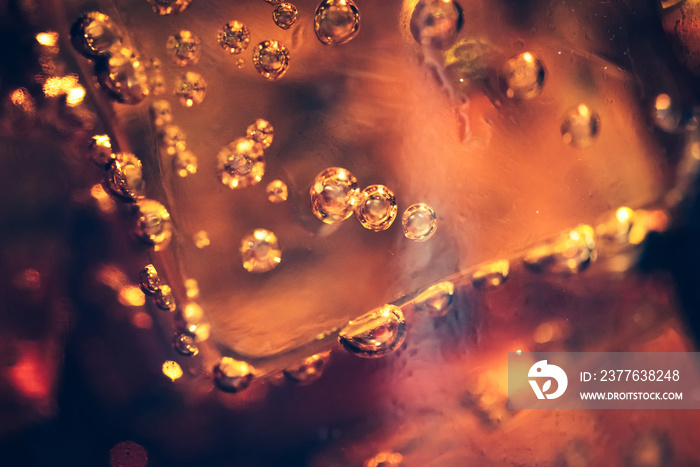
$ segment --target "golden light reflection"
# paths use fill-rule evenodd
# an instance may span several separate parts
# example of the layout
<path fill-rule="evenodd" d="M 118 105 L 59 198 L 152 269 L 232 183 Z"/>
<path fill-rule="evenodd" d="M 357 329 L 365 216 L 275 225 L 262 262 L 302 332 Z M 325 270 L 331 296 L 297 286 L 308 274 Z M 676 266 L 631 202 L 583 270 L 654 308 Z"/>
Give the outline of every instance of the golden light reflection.
<path fill-rule="evenodd" d="M 401 453 L 395 452 L 385 451 L 387 452 L 381 452 L 371 458 L 366 460 L 363 464 L 363 467 L 372 467 L 385 466 L 383 467 L 398 466 L 403 461 L 403 457 Z"/>
<path fill-rule="evenodd" d="M 49 77 L 45 82 L 43 86 L 43 91 L 46 96 L 51 97 L 55 97 L 68 92 L 78 84 L 78 78 L 74 74 L 62 77 Z"/>
<path fill-rule="evenodd" d="M 659 111 L 668 110 L 671 106 L 671 101 L 670 97 L 666 94 L 659 94 L 656 99 L 655 106 L 656 110 L 661 110 Z"/>
<path fill-rule="evenodd" d="M 116 204 L 114 200 L 108 195 L 101 184 L 95 184 L 91 189 L 91 196 L 96 200 L 98 208 L 105 213 L 110 213 L 114 212 L 116 208 Z"/>
<path fill-rule="evenodd" d="M 119 290 L 118 300 L 121 304 L 125 306 L 131 306 L 136 307 L 145 305 L 145 296 L 138 286 L 132 285 L 126 285 Z"/>
<path fill-rule="evenodd" d="M 33 99 L 29 93 L 26 88 L 17 88 L 11 93 L 10 97 L 11 101 L 14 105 L 18 107 L 28 114 L 33 114 L 35 111 L 35 107 Z"/>
<path fill-rule="evenodd" d="M 199 289 L 197 280 L 195 279 L 190 278 L 190 279 L 185 280 L 185 284 L 186 292 L 187 297 L 193 299 L 198 297 L 199 295 Z"/>
<path fill-rule="evenodd" d="M 58 32 L 52 31 L 47 31 L 36 34 L 36 38 L 37 42 L 43 46 L 52 47 L 56 46 L 59 36 Z"/>
<path fill-rule="evenodd" d="M 162 373 L 173 381 L 183 376 L 183 372 L 180 366 L 177 362 L 173 361 L 165 361 L 162 366 Z"/>
<path fill-rule="evenodd" d="M 206 231 L 202 230 L 196 233 L 195 233 L 193 237 L 194 241 L 196 247 L 200 249 L 204 248 L 210 245 L 210 240 Z"/>
<path fill-rule="evenodd" d="M 86 94 L 85 89 L 81 85 L 77 85 L 77 86 L 73 88 L 68 91 L 66 99 L 67 105 L 73 107 L 79 105 L 83 100 Z"/>

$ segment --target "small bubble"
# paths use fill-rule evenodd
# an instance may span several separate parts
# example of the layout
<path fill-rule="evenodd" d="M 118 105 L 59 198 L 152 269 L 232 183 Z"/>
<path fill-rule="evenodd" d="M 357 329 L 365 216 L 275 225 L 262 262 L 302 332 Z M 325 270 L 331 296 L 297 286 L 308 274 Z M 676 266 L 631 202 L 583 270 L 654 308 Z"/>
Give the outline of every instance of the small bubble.
<path fill-rule="evenodd" d="M 201 56 L 201 41 L 198 35 L 188 30 L 183 30 L 170 36 L 166 43 L 166 49 L 176 64 L 180 66 L 194 65 L 198 62 Z"/>
<path fill-rule="evenodd" d="M 472 283 L 474 287 L 486 289 L 492 289 L 500 287 L 508 279 L 509 275 L 510 264 L 508 260 L 499 260 L 478 269 L 472 276 Z"/>
<path fill-rule="evenodd" d="M 183 11 L 188 7 L 192 0 L 148 0 L 152 7 L 154 12 L 160 15 L 168 15 L 181 13 Z"/>
<path fill-rule="evenodd" d="M 193 337 L 183 332 L 179 332 L 174 335 L 173 341 L 173 346 L 176 351 L 182 356 L 191 357 L 196 356 L 199 352 L 198 346 Z"/>
<path fill-rule="evenodd" d="M 351 216 L 357 205 L 359 194 L 359 189 L 356 177 L 346 169 L 336 167 L 332 167 L 324 170 L 316 176 L 310 189 L 310 194 L 313 213 L 322 221 L 329 224 L 340 222 Z"/>
<path fill-rule="evenodd" d="M 178 176 L 182 177 L 186 177 L 191 174 L 195 174 L 197 171 L 197 157 L 190 151 L 186 150 L 177 152 L 173 158 L 173 167 Z"/>
<path fill-rule="evenodd" d="M 195 245 L 197 248 L 202 249 L 210 245 L 210 240 L 206 231 L 202 230 L 194 234 L 193 238 Z"/>
<path fill-rule="evenodd" d="M 178 97 L 181 104 L 187 107 L 191 107 L 195 104 L 199 104 L 204 100 L 206 89 L 206 83 L 202 76 L 194 72 L 187 72 L 177 77 L 175 83 L 175 93 Z"/>
<path fill-rule="evenodd" d="M 274 180 L 268 184 L 266 188 L 266 193 L 269 201 L 273 203 L 282 203 L 288 199 L 288 187 L 283 181 L 279 180 Z"/>
<path fill-rule="evenodd" d="M 363 190 L 359 195 L 359 199 L 355 213 L 362 226 L 369 230 L 378 231 L 382 231 L 388 229 L 395 220 L 397 213 L 397 206 L 395 197 L 393 192 L 383 185 L 371 185 Z"/>
<path fill-rule="evenodd" d="M 222 183 L 232 189 L 245 187 L 254 185 L 260 182 L 264 174 L 265 168 L 265 163 L 264 154 L 262 146 L 251 139 L 247 138 L 238 138 L 221 149 L 217 156 L 218 164 L 218 174 Z"/>
<path fill-rule="evenodd" d="M 174 296 L 170 287 L 166 284 L 162 284 L 159 288 L 155 296 L 155 302 L 158 307 L 159 308 L 165 311 L 174 312 L 176 309 L 176 305 Z"/>
<path fill-rule="evenodd" d="M 90 157 L 99 167 L 105 168 L 114 159 L 111 141 L 108 135 L 95 135 L 90 139 L 89 150 Z"/>
<path fill-rule="evenodd" d="M 416 5 L 411 16 L 410 25 L 410 31 L 416 41 L 421 45 L 443 50 L 448 48 L 455 42 L 464 22 L 462 9 L 458 2 L 451 0 L 420 0 Z"/>
<path fill-rule="evenodd" d="M 245 389 L 251 384 L 255 371 L 252 366 L 245 362 L 236 360 L 230 357 L 223 357 L 213 370 L 214 381 L 217 387 L 223 391 L 235 393 Z"/>
<path fill-rule="evenodd" d="M 428 205 L 424 203 L 418 203 L 407 208 L 402 217 L 402 222 L 404 234 L 407 238 L 419 242 L 425 241 L 432 237 L 437 228 L 437 216 L 434 210 Z"/>
<path fill-rule="evenodd" d="M 600 130 L 600 119 L 598 113 L 589 109 L 586 105 L 581 104 L 576 107 L 568 111 L 561 126 L 561 131 L 564 142 L 578 148 L 584 148 L 593 144 Z"/>
<path fill-rule="evenodd" d="M 285 377 L 293 382 L 303 384 L 307 384 L 317 380 L 322 374 L 330 359 L 330 351 L 325 352 L 314 355 L 305 359 L 298 365 L 284 370 Z"/>
<path fill-rule="evenodd" d="M 156 269 L 152 264 L 147 264 L 141 271 L 139 275 L 139 284 L 141 289 L 144 293 L 149 295 L 154 296 L 160 291 L 160 279 L 158 273 Z"/>
<path fill-rule="evenodd" d="M 149 199 L 144 199 L 137 203 L 138 211 L 135 232 L 137 237 L 144 243 L 153 247 L 157 251 L 164 249 L 169 243 L 172 236 L 173 228 L 169 213 L 165 207 L 159 202 Z"/>
<path fill-rule="evenodd" d="M 348 351 L 361 357 L 370 358 L 380 357 L 394 351 L 403 343 L 405 335 L 405 321 L 402 311 L 394 305 L 386 305 L 348 322 L 339 333 L 339 342 Z"/>
<path fill-rule="evenodd" d="M 281 261 L 281 251 L 277 237 L 273 232 L 263 229 L 257 229 L 244 236 L 241 242 L 239 250 L 241 254 L 243 267 L 250 272 L 260 273 L 269 271 L 278 266 Z"/>
<path fill-rule="evenodd" d="M 250 40 L 250 31 L 246 25 L 239 21 L 234 20 L 224 25 L 218 34 L 218 43 L 222 48 L 232 54 L 239 54 L 248 47 Z"/>
<path fill-rule="evenodd" d="M 594 229 L 587 225 L 582 225 L 560 234 L 557 238 L 529 250 L 525 255 L 523 259 L 525 266 L 529 269 L 536 272 L 545 272 L 555 274 L 572 274 L 577 273 L 585 269 L 595 260 L 597 255 Z"/>
<path fill-rule="evenodd" d="M 441 317 L 446 315 L 449 311 L 454 299 L 454 293 L 455 287 L 453 283 L 449 281 L 445 281 L 429 287 L 418 295 L 415 300 L 414 305 L 416 311 L 425 313 L 432 317 Z"/>
<path fill-rule="evenodd" d="M 526 99 L 530 99 L 540 94 L 542 89 L 545 77 L 545 70 L 539 59 L 529 52 L 524 52 L 513 57 L 506 62 L 501 71 L 501 84 L 507 98 Z"/>
<path fill-rule="evenodd" d="M 147 451 L 140 445 L 131 441 L 126 441 L 116 444 L 110 451 L 110 458 L 109 463 L 110 467 L 146 467 L 148 463 L 148 458 Z"/>
<path fill-rule="evenodd" d="M 173 382 L 183 376 L 183 372 L 180 366 L 177 362 L 168 360 L 162 364 L 162 372 L 166 377 L 170 378 Z"/>
<path fill-rule="evenodd" d="M 267 121 L 263 119 L 257 119 L 247 127 L 246 133 L 248 137 L 252 139 L 263 147 L 263 149 L 267 149 L 272 143 L 274 135 L 274 127 Z"/>
<path fill-rule="evenodd" d="M 166 125 L 159 133 L 161 145 L 166 151 L 168 154 L 173 155 L 180 151 L 184 151 L 186 146 L 186 136 L 183 130 L 179 126 L 173 125 Z"/>
<path fill-rule="evenodd" d="M 319 40 L 326 45 L 337 45 L 345 43 L 351 40 L 358 34 L 360 26 L 360 14 L 358 8 L 353 0 L 323 0 L 319 5 L 316 10 L 314 18 L 314 30 Z"/>
<path fill-rule="evenodd" d="M 157 128 L 161 128 L 165 126 L 172 123 L 173 117 L 171 104 L 168 101 L 160 99 L 153 102 L 150 107 L 150 111 L 151 117 L 154 123 Z"/>
<path fill-rule="evenodd" d="M 108 169 L 108 173 L 107 178 L 109 187 L 113 193 L 126 199 L 131 200 L 135 200 L 144 197 L 144 183 L 142 175 L 142 168 L 141 161 L 134 155 L 130 153 L 117 153 Z"/>
<path fill-rule="evenodd" d="M 282 77 L 287 71 L 289 67 L 289 51 L 284 45 L 277 41 L 264 41 L 256 46 L 253 55 L 253 64 L 260 75 L 264 78 L 270 80 L 276 80 Z"/>
<path fill-rule="evenodd" d="M 134 54 L 132 50 L 123 47 L 112 49 L 110 54 L 99 58 L 96 68 L 98 79 L 101 85 L 119 102 L 132 105 L 140 102 L 150 93 L 148 79 L 144 62 Z"/>
<path fill-rule="evenodd" d="M 95 11 L 83 14 L 73 25 L 71 29 L 71 38 L 73 46 L 83 55 L 90 58 L 109 53 L 111 49 L 121 44 L 123 35 L 121 30 L 114 23 L 109 16 Z"/>
<path fill-rule="evenodd" d="M 290 28 L 296 23 L 298 16 L 298 10 L 296 6 L 290 3 L 282 3 L 277 6 L 273 12 L 273 20 L 277 26 L 282 29 L 286 30 Z"/>
<path fill-rule="evenodd" d="M 242 69 L 244 67 L 245 63 L 245 61 L 241 58 L 240 58 L 236 60 L 236 66 L 238 69 Z"/>

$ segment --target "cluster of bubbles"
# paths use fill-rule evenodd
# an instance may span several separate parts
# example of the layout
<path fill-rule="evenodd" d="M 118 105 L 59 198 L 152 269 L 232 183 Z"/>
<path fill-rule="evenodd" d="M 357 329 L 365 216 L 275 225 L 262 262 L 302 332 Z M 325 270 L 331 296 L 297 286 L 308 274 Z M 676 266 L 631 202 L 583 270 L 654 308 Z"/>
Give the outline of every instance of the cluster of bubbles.
<path fill-rule="evenodd" d="M 464 13 L 459 3 L 454 0 L 418 0 L 411 15 L 409 28 L 412 35 L 428 54 L 442 57 L 442 68 L 454 94 L 458 90 L 468 89 L 474 82 L 487 82 L 491 71 L 487 57 L 492 48 L 490 44 L 471 39 L 459 39 L 460 33 L 464 25 Z M 542 92 L 546 75 L 546 71 L 540 59 L 533 52 L 525 51 L 509 58 L 502 66 L 500 70 L 493 70 L 498 74 L 501 90 L 504 96 L 509 99 L 524 101 L 534 98 Z M 597 113 L 584 104 L 580 104 L 565 113 L 561 127 L 561 131 L 564 142 L 578 148 L 588 147 L 595 141 L 600 129 L 600 119 Z"/>
<path fill-rule="evenodd" d="M 73 25 L 71 29 L 71 41 L 76 50 L 89 59 L 95 61 L 95 72 L 102 88 L 118 101 L 127 104 L 136 104 L 142 101 L 150 92 L 146 64 L 135 51 L 124 43 L 125 36 L 121 28 L 108 16 L 102 13 L 93 11 L 83 14 Z"/>
<path fill-rule="evenodd" d="M 346 169 L 338 167 L 330 167 L 319 173 L 315 178 L 310 189 L 310 196 L 313 213 L 324 223 L 333 224 L 343 221 L 348 218 L 354 213 L 362 226 L 369 230 L 380 231 L 388 229 L 396 218 L 398 209 L 395 195 L 390 189 L 382 185 L 372 185 L 360 191 L 357 179 L 351 172 Z M 437 226 L 437 217 L 435 212 L 428 204 L 420 203 L 411 206 L 405 211 L 402 218 L 403 232 L 406 237 L 415 241 L 426 241 L 435 233 Z"/>
<path fill-rule="evenodd" d="M 166 248 L 172 237 L 173 226 L 167 209 L 159 202 L 146 198 L 144 193 L 145 185 L 142 175 L 142 167 L 141 162 L 134 154 L 125 152 L 115 152 L 110 138 L 106 135 L 96 135 L 91 138 L 88 148 L 90 158 L 104 170 L 106 175 L 105 181 L 111 192 L 120 198 L 133 204 L 136 219 L 134 233 L 142 242 L 152 247 L 157 251 Z"/>
<path fill-rule="evenodd" d="M 197 172 L 198 164 L 197 158 L 194 153 L 186 149 L 186 136 L 183 130 L 178 126 L 173 124 L 173 118 L 172 107 L 168 101 L 161 99 L 153 102 L 150 107 L 150 115 L 158 134 L 160 146 L 164 152 L 172 157 L 172 165 L 175 172 L 179 177 L 186 177 Z"/>
<path fill-rule="evenodd" d="M 220 181 L 226 186 L 232 189 L 242 188 L 259 184 L 265 172 L 265 163 L 264 150 L 268 148 L 272 142 L 274 135 L 274 128 L 267 120 L 258 119 L 249 125 L 246 131 L 246 136 L 238 138 L 224 146 L 217 155 L 217 171 Z"/>
<path fill-rule="evenodd" d="M 238 189 L 256 185 L 261 181 L 265 171 L 265 163 L 264 150 L 270 147 L 274 137 L 274 128 L 269 122 L 263 119 L 257 119 L 246 128 L 246 136 L 240 137 L 229 143 L 220 150 L 217 156 L 217 173 L 220 180 L 224 185 L 232 189 Z M 241 255 L 243 267 L 249 272 L 260 273 L 270 271 L 279 265 L 281 261 L 281 251 L 277 237 L 274 232 L 260 228 L 247 233 L 242 239 L 239 250 Z M 280 180 L 274 180 L 266 187 L 266 193 L 269 200 L 274 203 L 284 202 L 288 196 L 288 190 L 286 184 Z"/>

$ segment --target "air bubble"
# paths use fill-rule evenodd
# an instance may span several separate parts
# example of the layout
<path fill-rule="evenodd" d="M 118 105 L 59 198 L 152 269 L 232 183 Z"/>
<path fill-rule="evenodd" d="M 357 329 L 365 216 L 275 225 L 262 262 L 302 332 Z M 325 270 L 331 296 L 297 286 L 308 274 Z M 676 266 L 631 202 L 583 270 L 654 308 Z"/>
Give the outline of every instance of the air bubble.
<path fill-rule="evenodd" d="M 129 48 L 114 48 L 109 55 L 100 57 L 96 69 L 98 79 L 101 85 L 119 102 L 132 105 L 141 102 L 149 93 L 149 85 L 145 65 Z"/>
<path fill-rule="evenodd" d="M 410 31 L 416 41 L 423 46 L 444 50 L 450 47 L 455 42 L 464 22 L 462 8 L 457 2 L 450 0 L 420 0 L 416 5 L 411 16 L 410 25 Z"/>
<path fill-rule="evenodd" d="M 454 299 L 455 284 L 449 281 L 445 281 L 429 287 L 418 295 L 413 303 L 416 311 L 427 314 L 432 317 L 441 317 L 446 315 L 449 311 Z"/>
<path fill-rule="evenodd" d="M 305 359 L 298 366 L 284 370 L 285 377 L 293 382 L 300 384 L 307 384 L 315 381 L 322 376 L 322 374 L 330 359 L 330 351 L 325 352 L 314 355 Z"/>
<path fill-rule="evenodd" d="M 181 30 L 181 31 L 169 37 L 166 44 L 166 49 L 176 64 L 180 66 L 184 66 L 196 64 L 199 60 L 201 56 L 201 39 L 194 33 L 187 30 Z"/>
<path fill-rule="evenodd" d="M 326 223 L 331 224 L 345 220 L 352 215 L 358 202 L 359 190 L 357 179 L 352 173 L 343 168 L 332 167 L 324 170 L 316 176 L 310 189 L 310 194 L 313 213 L 321 220 Z"/>
<path fill-rule="evenodd" d="M 585 225 L 581 225 L 573 229 L 564 232 L 554 239 L 542 245 L 533 248 L 526 253 L 523 259 L 525 265 L 528 269 L 538 272 L 545 272 L 555 274 L 572 274 L 580 272 L 588 267 L 596 258 L 597 254 L 595 240 L 595 233 L 592 227 Z"/>
<path fill-rule="evenodd" d="M 263 119 L 257 119 L 247 127 L 246 133 L 248 137 L 252 139 L 263 147 L 263 149 L 267 149 L 272 143 L 274 136 L 274 127 L 267 121 Z"/>
<path fill-rule="evenodd" d="M 250 272 L 260 273 L 269 271 L 278 266 L 281 261 L 281 251 L 277 237 L 273 232 L 265 229 L 257 229 L 245 235 L 242 239 L 239 250 L 241 254 L 243 267 Z"/>
<path fill-rule="evenodd" d="M 178 97 L 181 104 L 186 107 L 191 107 L 195 104 L 200 104 L 204 99 L 206 91 L 206 83 L 200 74 L 193 72 L 187 72 L 177 77 L 175 83 L 175 93 Z"/>
<path fill-rule="evenodd" d="M 283 181 L 279 180 L 274 180 L 268 184 L 266 188 L 266 193 L 269 201 L 273 203 L 282 203 L 288 199 L 288 187 Z"/>
<path fill-rule="evenodd" d="M 153 11 L 160 15 L 168 15 L 181 13 L 183 11 L 188 7 L 192 0 L 148 0 L 151 5 L 152 5 Z"/>
<path fill-rule="evenodd" d="M 151 117 L 154 123 L 157 128 L 162 128 L 168 124 L 172 123 L 173 117 L 171 104 L 168 101 L 160 99 L 155 101 L 151 104 L 150 111 Z"/>
<path fill-rule="evenodd" d="M 284 45 L 277 41 L 265 41 L 258 44 L 255 48 L 253 55 L 253 64 L 260 75 L 264 78 L 270 80 L 276 80 L 280 78 L 287 72 L 289 65 L 289 51 Z"/>
<path fill-rule="evenodd" d="M 326 45 L 336 45 L 343 44 L 351 40 L 358 34 L 360 26 L 360 14 L 358 8 L 353 0 L 323 0 L 319 5 L 316 10 L 314 18 L 314 30 L 319 40 Z"/>
<path fill-rule="evenodd" d="M 143 199 L 137 203 L 138 211 L 135 233 L 138 238 L 144 243 L 153 247 L 157 251 L 164 249 L 169 243 L 172 236 L 173 228 L 169 213 L 165 207 L 160 203 L 156 201 L 148 199 Z"/>
<path fill-rule="evenodd" d="M 109 167 L 108 178 L 108 185 L 112 192 L 128 200 L 135 200 L 144 197 L 144 183 L 142 175 L 142 165 L 140 160 L 134 155 L 130 153 L 119 153 L 114 155 L 114 159 Z"/>
<path fill-rule="evenodd" d="M 160 279 L 158 273 L 156 269 L 152 264 L 147 264 L 141 271 L 139 275 L 139 284 L 141 289 L 144 293 L 148 295 L 155 296 L 160 290 Z"/>
<path fill-rule="evenodd" d="M 365 229 L 376 231 L 382 231 L 388 229 L 395 220 L 397 213 L 397 206 L 395 197 L 393 192 L 383 185 L 371 185 L 363 190 L 359 195 L 359 199 L 355 213 L 357 218 Z"/>
<path fill-rule="evenodd" d="M 402 217 L 402 223 L 404 235 L 409 239 L 419 242 L 425 241 L 433 236 L 437 228 L 437 216 L 434 210 L 428 205 L 424 203 L 418 203 L 407 208 Z"/>
<path fill-rule="evenodd" d="M 255 371 L 252 366 L 245 362 L 236 360 L 230 357 L 223 357 L 213 370 L 213 374 L 215 383 L 218 388 L 224 391 L 233 393 L 241 391 L 247 388 L 252 381 Z"/>
<path fill-rule="evenodd" d="M 173 125 L 166 125 L 159 133 L 161 145 L 169 155 L 173 155 L 180 151 L 184 151 L 186 146 L 186 136 L 183 130 L 179 126 Z"/>
<path fill-rule="evenodd" d="M 176 304 L 174 296 L 170 287 L 166 284 L 162 284 L 159 289 L 155 296 L 155 302 L 157 307 L 165 311 L 174 312 L 176 309 Z"/>
<path fill-rule="evenodd" d="M 248 47 L 250 40 L 250 31 L 246 25 L 239 21 L 234 20 L 224 25 L 218 34 L 218 43 L 223 49 L 232 54 L 239 54 Z"/>
<path fill-rule="evenodd" d="M 339 342 L 348 351 L 361 357 L 370 358 L 380 357 L 396 350 L 404 342 L 405 322 L 402 311 L 398 307 L 388 304 L 347 323 L 339 333 Z"/>
<path fill-rule="evenodd" d="M 177 152 L 173 158 L 173 167 L 177 175 L 183 178 L 196 173 L 198 165 L 197 158 L 191 151 L 186 150 Z"/>
<path fill-rule="evenodd" d="M 507 98 L 523 99 L 530 99 L 540 94 L 544 83 L 545 75 L 545 71 L 539 59 L 529 52 L 524 52 L 513 57 L 506 62 L 501 71 L 501 84 Z"/>
<path fill-rule="evenodd" d="M 91 138 L 88 148 L 91 160 L 93 160 L 99 167 L 105 168 L 114 159 L 111 139 L 106 135 L 96 135 Z"/>
<path fill-rule="evenodd" d="M 600 130 L 600 119 L 598 113 L 590 109 L 585 104 L 581 104 L 576 107 L 568 111 L 561 126 L 561 131 L 564 142 L 578 148 L 584 148 L 592 145 L 597 137 Z"/>
<path fill-rule="evenodd" d="M 296 6 L 290 3 L 282 3 L 277 6 L 273 12 L 273 20 L 277 26 L 282 29 L 286 30 L 290 28 L 296 23 L 298 16 L 298 10 Z"/>
<path fill-rule="evenodd" d="M 218 164 L 218 174 L 222 183 L 232 189 L 250 186 L 259 183 L 264 174 L 265 168 L 265 160 L 262 146 L 249 138 L 238 138 L 221 149 L 217 156 Z"/>
<path fill-rule="evenodd" d="M 110 50 L 120 45 L 122 41 L 123 33 L 108 16 L 99 12 L 88 12 L 81 16 L 73 25 L 71 29 L 71 38 L 73 46 L 82 54 L 89 58 L 109 54 Z"/>
<path fill-rule="evenodd" d="M 192 357 L 196 356 L 199 352 L 199 348 L 193 337 L 183 332 L 179 332 L 174 335 L 173 341 L 173 346 L 176 351 L 181 355 L 187 357 Z"/>
<path fill-rule="evenodd" d="M 477 288 L 490 289 L 498 288 L 504 283 L 505 283 L 509 276 L 510 264 L 508 260 L 499 260 L 479 268 L 472 276 L 472 285 Z"/>

